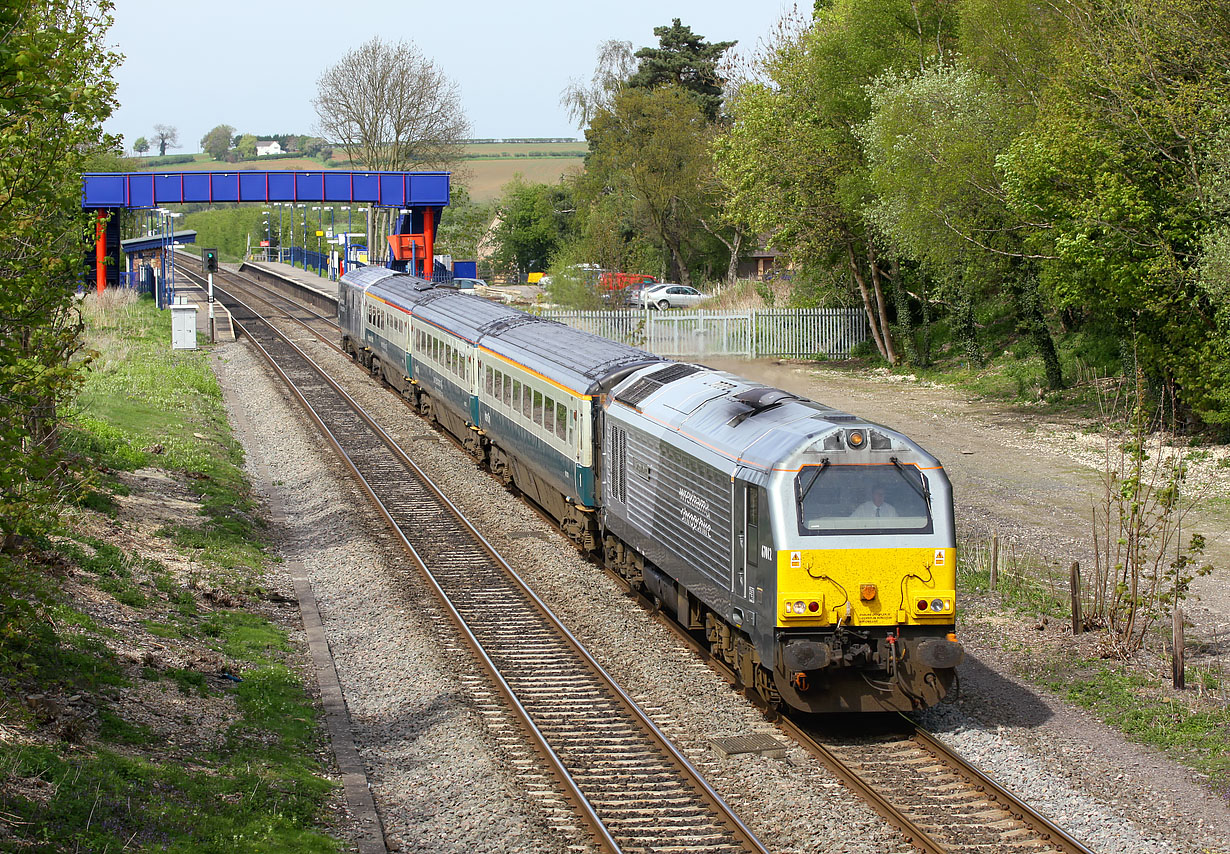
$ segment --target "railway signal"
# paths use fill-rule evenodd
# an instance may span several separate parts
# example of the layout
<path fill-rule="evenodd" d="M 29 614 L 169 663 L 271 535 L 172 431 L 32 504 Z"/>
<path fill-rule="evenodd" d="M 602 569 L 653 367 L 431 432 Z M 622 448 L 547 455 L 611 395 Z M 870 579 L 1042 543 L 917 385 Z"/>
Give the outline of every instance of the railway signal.
<path fill-rule="evenodd" d="M 216 342 L 216 332 L 213 287 L 213 273 L 218 271 L 218 254 L 216 248 L 203 248 L 202 254 L 205 270 L 208 275 L 207 300 L 209 316 L 210 339 L 211 343 Z"/>

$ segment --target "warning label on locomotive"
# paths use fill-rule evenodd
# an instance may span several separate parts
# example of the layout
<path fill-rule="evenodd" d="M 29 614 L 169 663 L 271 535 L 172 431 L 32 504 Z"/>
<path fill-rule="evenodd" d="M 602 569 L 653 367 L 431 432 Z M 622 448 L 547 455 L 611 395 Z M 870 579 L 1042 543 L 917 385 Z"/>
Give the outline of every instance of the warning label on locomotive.
<path fill-rule="evenodd" d="M 934 556 L 934 565 L 941 566 L 945 564 L 945 553 L 943 549 L 936 549 Z"/>
<path fill-rule="evenodd" d="M 797 568 L 801 567 L 801 551 L 792 551 L 790 554 L 790 566 L 793 568 Z"/>

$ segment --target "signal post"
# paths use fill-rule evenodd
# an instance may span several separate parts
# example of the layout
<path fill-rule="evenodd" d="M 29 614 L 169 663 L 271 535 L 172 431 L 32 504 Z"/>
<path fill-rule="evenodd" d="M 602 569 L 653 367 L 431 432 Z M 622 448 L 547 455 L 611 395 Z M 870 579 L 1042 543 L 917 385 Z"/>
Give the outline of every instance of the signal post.
<path fill-rule="evenodd" d="M 208 284 L 207 291 L 207 298 L 209 322 L 210 343 L 216 343 L 216 333 L 213 288 L 213 273 L 217 271 L 218 267 L 217 248 L 206 248 L 201 251 Z"/>

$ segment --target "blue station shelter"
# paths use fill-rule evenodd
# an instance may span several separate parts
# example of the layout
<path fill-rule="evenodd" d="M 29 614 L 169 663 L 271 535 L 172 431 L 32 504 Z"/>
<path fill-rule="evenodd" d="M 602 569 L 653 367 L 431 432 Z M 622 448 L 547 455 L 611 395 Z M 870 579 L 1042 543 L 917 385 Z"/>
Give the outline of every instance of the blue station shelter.
<path fill-rule="evenodd" d="M 232 172 L 188 171 L 184 172 L 84 173 L 82 207 L 97 212 L 96 249 L 95 256 L 97 289 L 101 292 L 106 286 L 106 259 L 118 255 L 118 229 L 106 228 L 109 211 L 152 208 L 172 204 L 199 203 L 275 202 L 360 203 L 402 210 L 396 234 L 388 236 L 394 261 L 411 265 L 429 280 L 432 276 L 434 239 L 442 208 L 449 204 L 450 172 L 248 171 Z"/>

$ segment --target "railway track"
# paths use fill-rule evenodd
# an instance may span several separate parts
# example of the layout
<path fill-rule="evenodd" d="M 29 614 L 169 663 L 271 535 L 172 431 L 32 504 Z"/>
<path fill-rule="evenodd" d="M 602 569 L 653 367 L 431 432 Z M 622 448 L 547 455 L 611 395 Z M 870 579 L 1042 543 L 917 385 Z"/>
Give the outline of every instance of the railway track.
<path fill-rule="evenodd" d="M 902 726 L 891 734 L 838 737 L 814 731 L 788 719 L 778 721 L 784 732 L 822 762 L 855 793 L 902 833 L 907 844 L 915 849 L 934 854 L 956 854 L 962 852 L 1021 852 L 1025 854 L 1089 854 L 1089 850 L 904 716 Z M 233 272 L 267 304 L 308 330 L 335 350 L 336 324 L 324 316 Z M 670 621 L 664 620 L 707 659 L 708 651 Z M 738 679 L 716 658 L 710 662 L 733 682 Z M 514 634 L 529 629 L 529 625 L 507 623 L 503 630 Z M 533 675 L 534 655 L 517 660 Z M 498 608 L 498 599 L 481 599 L 492 607 Z"/>
<path fill-rule="evenodd" d="M 238 328 L 254 342 L 333 445 L 415 561 L 514 714 L 603 850 L 673 852 L 765 852 L 764 848 L 679 751 L 606 674 L 498 554 L 373 420 L 302 352 L 243 303 L 215 284 L 215 292 L 226 300 Z"/>
<path fill-rule="evenodd" d="M 786 718 L 779 723 L 786 732 L 906 835 L 910 843 L 920 851 L 936 854 L 1092 854 L 1090 850 L 908 718 L 900 716 L 900 726 L 888 733 L 838 736 L 820 732 Z"/>

